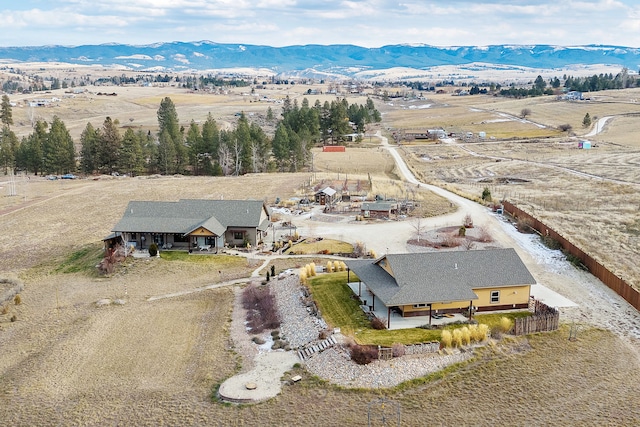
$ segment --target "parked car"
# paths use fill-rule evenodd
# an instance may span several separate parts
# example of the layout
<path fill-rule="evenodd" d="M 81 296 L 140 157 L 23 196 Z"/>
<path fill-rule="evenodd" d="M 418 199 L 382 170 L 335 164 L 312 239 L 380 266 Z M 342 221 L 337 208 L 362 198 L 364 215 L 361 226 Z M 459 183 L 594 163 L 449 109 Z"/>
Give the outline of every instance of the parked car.
<path fill-rule="evenodd" d="M 45 178 L 48 180 L 56 180 L 59 178 L 55 175 L 49 175 Z"/>
<path fill-rule="evenodd" d="M 61 176 L 61 179 L 76 179 L 77 177 L 76 175 L 69 173 Z"/>

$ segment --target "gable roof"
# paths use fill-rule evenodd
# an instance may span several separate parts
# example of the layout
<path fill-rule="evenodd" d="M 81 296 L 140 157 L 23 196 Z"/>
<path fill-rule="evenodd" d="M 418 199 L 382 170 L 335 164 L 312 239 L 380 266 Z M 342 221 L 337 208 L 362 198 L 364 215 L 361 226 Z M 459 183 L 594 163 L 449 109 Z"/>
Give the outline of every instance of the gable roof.
<path fill-rule="evenodd" d="M 519 285 L 536 284 L 535 280 L 513 248 L 505 249 L 398 254 L 389 254 L 376 260 L 355 260 L 346 262 L 349 267 L 385 305 L 390 306 L 424 303 L 447 302 L 478 299 L 473 289 L 488 288 L 496 288 Z"/>
<path fill-rule="evenodd" d="M 361 210 L 376 211 L 390 211 L 392 208 L 392 203 L 388 202 L 363 202 L 361 206 Z"/>
<path fill-rule="evenodd" d="M 337 191 L 334 189 L 330 187 L 327 187 L 317 192 L 316 194 L 324 194 L 328 196 L 333 196 L 335 195 Z"/>
<path fill-rule="evenodd" d="M 269 220 L 261 220 L 263 209 L 270 213 L 262 201 L 252 200 L 203 200 L 183 199 L 176 202 L 134 201 L 129 202 L 122 218 L 114 227 L 112 231 L 123 232 L 141 232 L 174 233 L 187 234 L 202 226 L 220 237 L 230 227 L 255 227 L 261 230 Z"/>

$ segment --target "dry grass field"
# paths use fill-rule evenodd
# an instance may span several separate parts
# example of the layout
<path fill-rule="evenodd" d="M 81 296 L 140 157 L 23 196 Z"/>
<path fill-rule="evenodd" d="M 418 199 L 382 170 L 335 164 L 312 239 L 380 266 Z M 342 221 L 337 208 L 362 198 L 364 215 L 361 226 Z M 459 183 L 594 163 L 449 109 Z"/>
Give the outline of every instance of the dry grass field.
<path fill-rule="evenodd" d="M 478 198 L 487 186 L 495 200 L 506 198 L 533 214 L 599 260 L 634 286 L 640 287 L 640 266 L 634 261 L 640 252 L 640 159 L 640 151 L 634 143 L 607 142 L 602 135 L 595 149 L 579 151 L 576 139 L 565 138 L 552 141 L 541 141 L 458 144 L 424 144 L 405 147 L 405 151 L 414 171 L 425 181 L 442 184 L 453 190 Z M 625 141 L 634 139 L 627 136 Z"/>
<path fill-rule="evenodd" d="M 108 234 L 130 200 L 176 200 L 182 198 L 226 198 L 285 199 L 309 184 L 310 173 L 215 178 L 159 177 L 82 179 L 73 181 L 46 181 L 40 177 L 17 178 L 17 196 L 8 197 L 6 180 L 0 184 L 0 275 L 16 275 L 26 284 L 20 305 L 7 304 L 7 314 L 0 314 L 0 420 L 7 425 L 367 425 L 368 403 L 383 396 L 400 404 L 403 425 L 639 425 L 640 359 L 634 347 L 610 332 L 583 326 L 576 341 L 568 341 L 568 326 L 555 333 L 508 340 L 483 351 L 468 364 L 395 389 L 380 391 L 338 389 L 296 368 L 304 380 L 285 388 L 277 398 L 254 406 L 229 406 L 210 400 L 214 387 L 238 370 L 238 359 L 230 345 L 228 327 L 234 294 L 227 287 L 148 302 L 148 297 L 192 290 L 219 281 L 219 268 L 225 268 L 225 279 L 247 276 L 253 267 L 240 257 L 195 263 L 155 259 L 130 261 L 110 277 L 98 277 L 90 269 L 71 272 L 78 256 L 89 266 L 98 260 L 102 238 Z M 595 140 L 599 146 L 589 151 L 577 151 L 577 139 L 557 135 L 554 125 L 570 122 L 577 133 L 586 110 L 594 117 L 637 112 L 633 90 L 605 94 L 616 102 L 598 103 L 598 109 L 546 99 L 506 101 L 499 98 L 440 96 L 432 109 L 412 109 L 381 105 L 385 127 L 401 129 L 451 125 L 477 133 L 490 121 L 505 119 L 498 112 L 518 115 L 522 108 L 532 109 L 531 121 L 549 127 L 511 121 L 494 121 L 496 135 L 531 138 L 538 142 L 501 141 L 462 145 L 425 143 L 406 146 L 405 156 L 423 181 L 442 183 L 477 197 L 487 184 L 495 197 L 507 196 L 549 223 L 638 283 L 637 259 L 640 230 L 638 189 L 640 152 L 635 137 L 640 127 L 631 117 L 615 118 Z M 114 98 L 92 97 L 73 107 L 62 106 L 39 110 L 41 114 L 57 111 L 77 136 L 88 120 L 99 126 L 108 114 L 125 124 L 155 126 L 157 104 L 163 96 L 172 96 L 181 118 L 204 119 L 209 111 L 224 122 L 238 110 L 264 112 L 268 105 L 253 102 L 239 94 L 237 98 L 190 94 L 174 88 L 135 88 L 136 93 L 124 91 Z M 368 151 L 366 141 L 344 158 L 316 153 L 318 174 L 374 175 L 374 182 L 390 186 L 395 174 L 387 154 L 374 148 Z M 124 299 L 127 304 L 98 307 L 96 301 Z M 276 260 L 278 270 L 300 262 Z M 26 112 L 15 108 L 14 119 L 27 120 Z M 517 178 L 521 183 L 506 184 L 501 178 Z M 611 181 L 580 175 L 576 172 L 591 174 Z"/>

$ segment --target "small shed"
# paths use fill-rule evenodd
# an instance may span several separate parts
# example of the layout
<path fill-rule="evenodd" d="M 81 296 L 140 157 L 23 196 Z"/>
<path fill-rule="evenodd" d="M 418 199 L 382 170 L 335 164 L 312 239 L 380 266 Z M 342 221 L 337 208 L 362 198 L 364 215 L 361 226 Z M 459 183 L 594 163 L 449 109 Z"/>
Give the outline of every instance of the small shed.
<path fill-rule="evenodd" d="M 393 214 L 397 214 L 397 204 L 389 202 L 382 202 L 366 202 L 362 203 L 361 207 L 361 211 L 362 215 L 366 218 L 389 218 Z"/>
<path fill-rule="evenodd" d="M 591 149 L 591 143 L 590 141 L 582 140 L 584 141 L 579 141 L 578 146 L 579 149 Z"/>
<path fill-rule="evenodd" d="M 321 205 L 333 204 L 336 200 L 337 194 L 336 190 L 330 187 L 326 187 L 315 194 L 315 202 Z"/>

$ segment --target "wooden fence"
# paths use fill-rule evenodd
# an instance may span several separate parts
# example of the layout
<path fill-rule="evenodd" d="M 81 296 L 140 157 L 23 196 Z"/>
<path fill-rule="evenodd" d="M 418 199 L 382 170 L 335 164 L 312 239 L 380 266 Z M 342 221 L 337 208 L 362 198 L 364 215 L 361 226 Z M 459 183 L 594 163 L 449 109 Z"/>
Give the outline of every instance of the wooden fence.
<path fill-rule="evenodd" d="M 437 353 L 440 348 L 440 342 L 436 341 L 432 342 L 422 343 L 410 345 L 404 345 L 404 355 L 424 354 L 429 353 Z M 384 347 L 378 346 L 378 360 L 389 360 L 393 358 L 393 348 L 388 347 Z"/>
<path fill-rule="evenodd" d="M 552 307 L 548 306 L 540 301 L 536 300 L 534 307 L 534 315 L 527 317 L 515 319 L 513 330 L 513 335 L 523 335 L 540 332 L 545 332 L 557 330 L 559 326 L 559 311 Z"/>
<path fill-rule="evenodd" d="M 638 310 L 640 310 L 640 292 L 600 263 L 591 256 L 575 245 L 562 235 L 526 212 L 520 209 L 508 201 L 503 201 L 504 210 L 515 218 L 528 220 L 531 227 L 543 236 L 547 236 L 557 241 L 565 252 L 577 258 L 585 267 L 589 272 L 618 294 Z"/>

